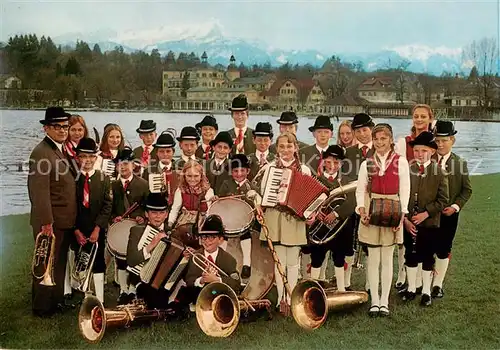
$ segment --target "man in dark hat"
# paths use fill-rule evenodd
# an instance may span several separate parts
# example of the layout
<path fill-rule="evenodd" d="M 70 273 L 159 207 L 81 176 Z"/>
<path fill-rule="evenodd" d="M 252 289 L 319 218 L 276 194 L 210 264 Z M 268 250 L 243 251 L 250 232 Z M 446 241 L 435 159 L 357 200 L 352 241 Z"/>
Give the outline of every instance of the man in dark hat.
<path fill-rule="evenodd" d="M 258 122 L 253 133 L 253 140 L 256 147 L 255 153 L 250 154 L 248 158 L 249 158 L 251 167 L 249 177 L 248 175 L 249 180 L 252 180 L 260 169 L 266 164 L 269 163 L 275 159 L 275 153 L 270 152 L 270 148 L 273 136 L 273 132 L 271 124 L 267 122 Z"/>
<path fill-rule="evenodd" d="M 435 128 L 435 132 L 437 148 L 437 163 L 447 175 L 449 187 L 449 201 L 446 207 L 442 210 L 441 214 L 439 234 L 436 235 L 436 255 L 437 257 L 435 265 L 436 274 L 434 274 L 433 283 L 431 294 L 432 298 L 442 298 L 444 294 L 443 289 L 443 283 L 451 257 L 451 250 L 454 237 L 457 229 L 460 211 L 468 201 L 472 194 L 472 189 L 468 171 L 467 162 L 452 152 L 452 148 L 455 142 L 455 134 L 457 133 L 452 122 L 437 120 Z"/>
<path fill-rule="evenodd" d="M 225 180 L 229 178 L 228 168 L 229 166 L 229 157 L 233 144 L 233 140 L 229 132 L 221 131 L 210 143 L 210 145 L 214 151 L 214 156 L 207 162 L 205 162 L 205 172 L 211 186 L 214 191 L 215 195 L 217 195 L 222 184 Z"/>
<path fill-rule="evenodd" d="M 197 149 L 195 154 L 197 158 L 207 161 L 211 158 L 213 154 L 213 150 L 210 146 L 210 142 L 214 139 L 218 131 L 218 125 L 216 120 L 213 115 L 206 115 L 203 120 L 195 125 L 195 126 L 202 138 L 202 142 Z"/>
<path fill-rule="evenodd" d="M 295 112 L 291 111 L 282 112 L 280 118 L 276 121 L 279 125 L 280 134 L 286 132 L 290 132 L 297 136 L 298 124 L 298 118 Z M 301 141 L 297 139 L 299 150 L 310 145 Z M 274 154 L 276 154 L 276 145 L 274 144 L 270 146 L 270 151 Z"/>
<path fill-rule="evenodd" d="M 173 196 L 178 185 L 179 181 L 175 166 L 175 162 L 173 159 L 176 144 L 173 136 L 169 132 L 164 132 L 158 137 L 157 141 L 153 146 L 156 153 L 157 161 L 151 162 L 149 167 L 144 170 L 143 177 L 149 183 L 150 192 L 161 192 L 168 197 L 169 205 L 171 205 L 173 201 Z M 159 186 L 156 182 L 158 178 L 159 174 L 161 182 L 161 176 L 164 176 L 164 186 Z"/>
<path fill-rule="evenodd" d="M 449 204 L 448 180 L 444 171 L 432 158 L 437 148 L 434 135 L 430 132 L 424 131 L 410 142 L 416 161 L 410 165 L 410 199 L 408 207 L 409 214 L 404 218 L 404 233 L 405 261 L 408 285 L 407 290 L 401 293 L 403 300 L 408 301 L 415 299 L 417 278 L 417 269 L 418 263 L 422 262 L 422 289 L 421 306 L 431 306 L 431 293 L 432 273 L 434 265 L 434 252 L 436 238 L 439 234 L 440 219 L 442 210 Z"/>
<path fill-rule="evenodd" d="M 353 118 L 352 124 L 351 126 L 354 132 L 354 135 L 357 141 L 357 144 L 346 149 L 346 161 L 344 162 L 342 172 L 346 174 L 351 178 L 355 180 L 358 176 L 361 163 L 367 158 L 372 156 L 374 153 L 372 138 L 372 130 L 375 124 L 371 116 L 365 113 L 358 113 Z"/>
<path fill-rule="evenodd" d="M 249 116 L 248 111 L 248 104 L 246 96 L 242 93 L 233 99 L 230 109 L 234 124 L 234 128 L 230 129 L 229 132 L 234 141 L 233 154 L 238 154 L 242 153 L 248 155 L 255 152 L 255 145 L 252 141 L 252 130 L 247 124 Z"/>
<path fill-rule="evenodd" d="M 104 276 L 106 268 L 104 256 L 106 239 L 105 238 L 111 214 L 112 206 L 112 194 L 110 178 L 100 171 L 94 169 L 94 165 L 97 159 L 98 148 L 94 140 L 90 138 L 82 138 L 76 148 L 76 151 L 80 166 L 80 175 L 77 180 L 76 187 L 78 209 L 74 233 L 78 246 L 88 253 L 92 249 L 94 244 L 98 243 L 97 250 L 92 271 L 96 296 L 102 304 L 104 302 Z"/>
<path fill-rule="evenodd" d="M 313 133 L 315 140 L 315 144 L 304 148 L 299 151 L 302 162 L 308 166 L 311 170 L 312 175 L 319 177 L 321 176 L 321 171 L 320 167 L 321 163 L 321 155 L 328 147 L 329 141 L 333 134 L 333 125 L 329 116 L 321 115 L 317 117 L 313 126 L 309 127 L 309 131 Z"/>
<path fill-rule="evenodd" d="M 200 162 L 200 159 L 196 158 L 196 150 L 198 146 L 198 142 L 200 138 L 199 134 L 195 127 L 187 126 L 182 129 L 179 137 L 177 137 L 177 141 L 179 141 L 179 146 L 181 150 L 181 156 L 178 162 L 176 162 L 176 170 L 182 170 L 185 164 L 190 160 L 192 160 Z"/>
<path fill-rule="evenodd" d="M 33 277 L 32 288 L 32 309 L 34 314 L 42 317 L 49 316 L 64 308 L 64 282 L 69 244 L 72 236 L 77 212 L 75 178 L 68 160 L 64 153 L 63 144 L 67 138 L 69 129 L 68 120 L 70 115 L 60 107 L 50 107 L 46 110 L 44 119 L 40 120 L 46 136 L 33 150 L 30 156 L 28 180 L 28 192 L 31 204 L 30 222 L 35 239 L 40 231 L 45 235 L 55 235 L 54 269 L 53 274 L 55 286 L 42 286 L 39 279 Z"/>
<path fill-rule="evenodd" d="M 202 271 L 191 259 L 189 263 L 185 279 L 187 287 L 190 289 L 191 302 L 195 302 L 198 294 L 205 285 L 214 282 L 220 282 L 228 284 L 235 292 L 239 296 L 241 288 L 240 277 L 237 270 L 236 261 L 231 255 L 219 247 L 223 239 L 225 233 L 223 223 L 221 217 L 217 215 L 209 215 L 206 218 L 199 232 L 200 242 L 202 248 L 196 252 L 201 254 L 209 261 L 215 265 L 225 273 L 223 274 L 209 268 L 208 271 Z"/>
<path fill-rule="evenodd" d="M 148 167 L 148 165 L 151 160 L 156 158 L 156 153 L 153 147 L 153 143 L 155 142 L 157 136 L 156 129 L 156 123 L 152 120 L 141 120 L 140 125 L 136 130 L 143 144 L 133 150 L 135 158 L 139 160 L 143 169 Z"/>
<path fill-rule="evenodd" d="M 133 173 L 134 165 L 134 156 L 133 152 L 130 148 L 126 147 L 118 152 L 117 156 L 114 160 L 120 178 L 112 183 L 113 203 L 111 217 L 113 222 L 117 222 L 123 220 L 123 214 L 134 204 L 138 202 L 139 206 L 129 214 L 129 217 L 135 219 L 138 224 L 144 223 L 144 212 L 141 205 L 147 198 L 149 191 L 148 182 Z M 126 270 L 127 266 L 126 261 L 115 259 L 115 263 L 117 267 L 118 280 L 120 287 L 120 295 L 118 299 L 118 304 L 125 304 L 135 298 L 135 286 L 128 284 L 128 273 Z"/>

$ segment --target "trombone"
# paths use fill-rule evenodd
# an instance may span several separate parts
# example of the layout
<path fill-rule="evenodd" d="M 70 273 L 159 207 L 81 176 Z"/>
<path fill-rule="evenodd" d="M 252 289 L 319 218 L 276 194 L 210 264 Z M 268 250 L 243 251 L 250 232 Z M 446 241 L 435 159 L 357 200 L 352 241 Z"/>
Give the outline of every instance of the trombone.
<path fill-rule="evenodd" d="M 78 252 L 75 258 L 75 263 L 74 268 L 72 272 L 72 278 L 76 284 L 74 288 L 84 293 L 88 291 L 90 283 L 90 278 L 92 274 L 92 271 L 98 248 L 98 241 L 92 244 L 90 252 L 85 251 L 85 246 L 89 243 L 87 243 L 80 247 Z M 87 238 L 87 242 L 89 242 Z"/>
<path fill-rule="evenodd" d="M 36 237 L 32 265 L 32 274 L 35 279 L 42 280 L 39 285 L 50 286 L 55 286 L 54 277 L 53 278 L 55 248 L 56 240 L 54 233 L 47 235 L 41 231 Z"/>

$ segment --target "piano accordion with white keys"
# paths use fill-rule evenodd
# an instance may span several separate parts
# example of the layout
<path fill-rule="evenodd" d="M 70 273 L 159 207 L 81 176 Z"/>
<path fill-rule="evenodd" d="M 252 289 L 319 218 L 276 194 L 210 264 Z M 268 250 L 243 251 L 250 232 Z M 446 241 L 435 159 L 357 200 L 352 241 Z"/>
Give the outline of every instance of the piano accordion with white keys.
<path fill-rule="evenodd" d="M 151 193 L 162 193 L 167 191 L 165 175 L 162 173 L 151 173 L 148 175 L 148 179 L 149 189 Z"/>
<path fill-rule="evenodd" d="M 308 219 L 321 205 L 328 197 L 329 192 L 328 188 L 315 178 L 294 169 L 280 168 L 274 166 L 270 166 L 266 173 L 266 177 L 262 179 L 261 185 L 262 199 L 262 207 L 270 207 L 283 206 L 292 211 L 297 216 L 303 219 Z"/>
<path fill-rule="evenodd" d="M 102 161 L 101 170 L 105 175 L 109 176 L 111 180 L 115 180 L 117 179 L 117 175 L 116 166 L 112 159 L 103 159 Z"/>

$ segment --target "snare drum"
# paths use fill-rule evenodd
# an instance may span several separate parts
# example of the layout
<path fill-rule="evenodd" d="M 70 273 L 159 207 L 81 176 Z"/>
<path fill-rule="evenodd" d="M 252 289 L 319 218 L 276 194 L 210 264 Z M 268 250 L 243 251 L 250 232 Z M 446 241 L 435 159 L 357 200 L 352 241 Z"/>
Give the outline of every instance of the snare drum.
<path fill-rule="evenodd" d="M 253 224 L 255 217 L 253 207 L 243 200 L 232 197 L 224 197 L 216 200 L 212 204 L 208 209 L 206 215 L 207 216 L 215 214 L 221 217 L 227 237 L 238 237 L 245 233 Z"/>
<path fill-rule="evenodd" d="M 107 235 L 107 246 L 110 253 L 116 258 L 122 260 L 126 260 L 128 240 L 130 234 L 130 230 L 132 227 L 137 225 L 136 221 L 131 219 L 123 219 L 123 220 L 112 224 L 109 229 Z"/>

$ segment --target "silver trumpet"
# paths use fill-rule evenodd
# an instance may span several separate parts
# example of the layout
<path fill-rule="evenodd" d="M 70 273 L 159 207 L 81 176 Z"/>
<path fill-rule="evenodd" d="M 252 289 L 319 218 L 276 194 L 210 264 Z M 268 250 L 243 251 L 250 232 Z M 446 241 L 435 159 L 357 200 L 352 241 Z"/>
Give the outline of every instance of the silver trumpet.
<path fill-rule="evenodd" d="M 78 252 L 75 257 L 75 263 L 74 268 L 72 272 L 72 278 L 75 284 L 74 288 L 82 292 L 87 293 L 89 289 L 90 284 L 90 280 L 94 263 L 96 257 L 98 246 L 98 242 L 92 243 L 89 242 L 80 247 Z M 86 245 L 90 243 L 92 246 L 90 252 L 85 250 Z"/>

